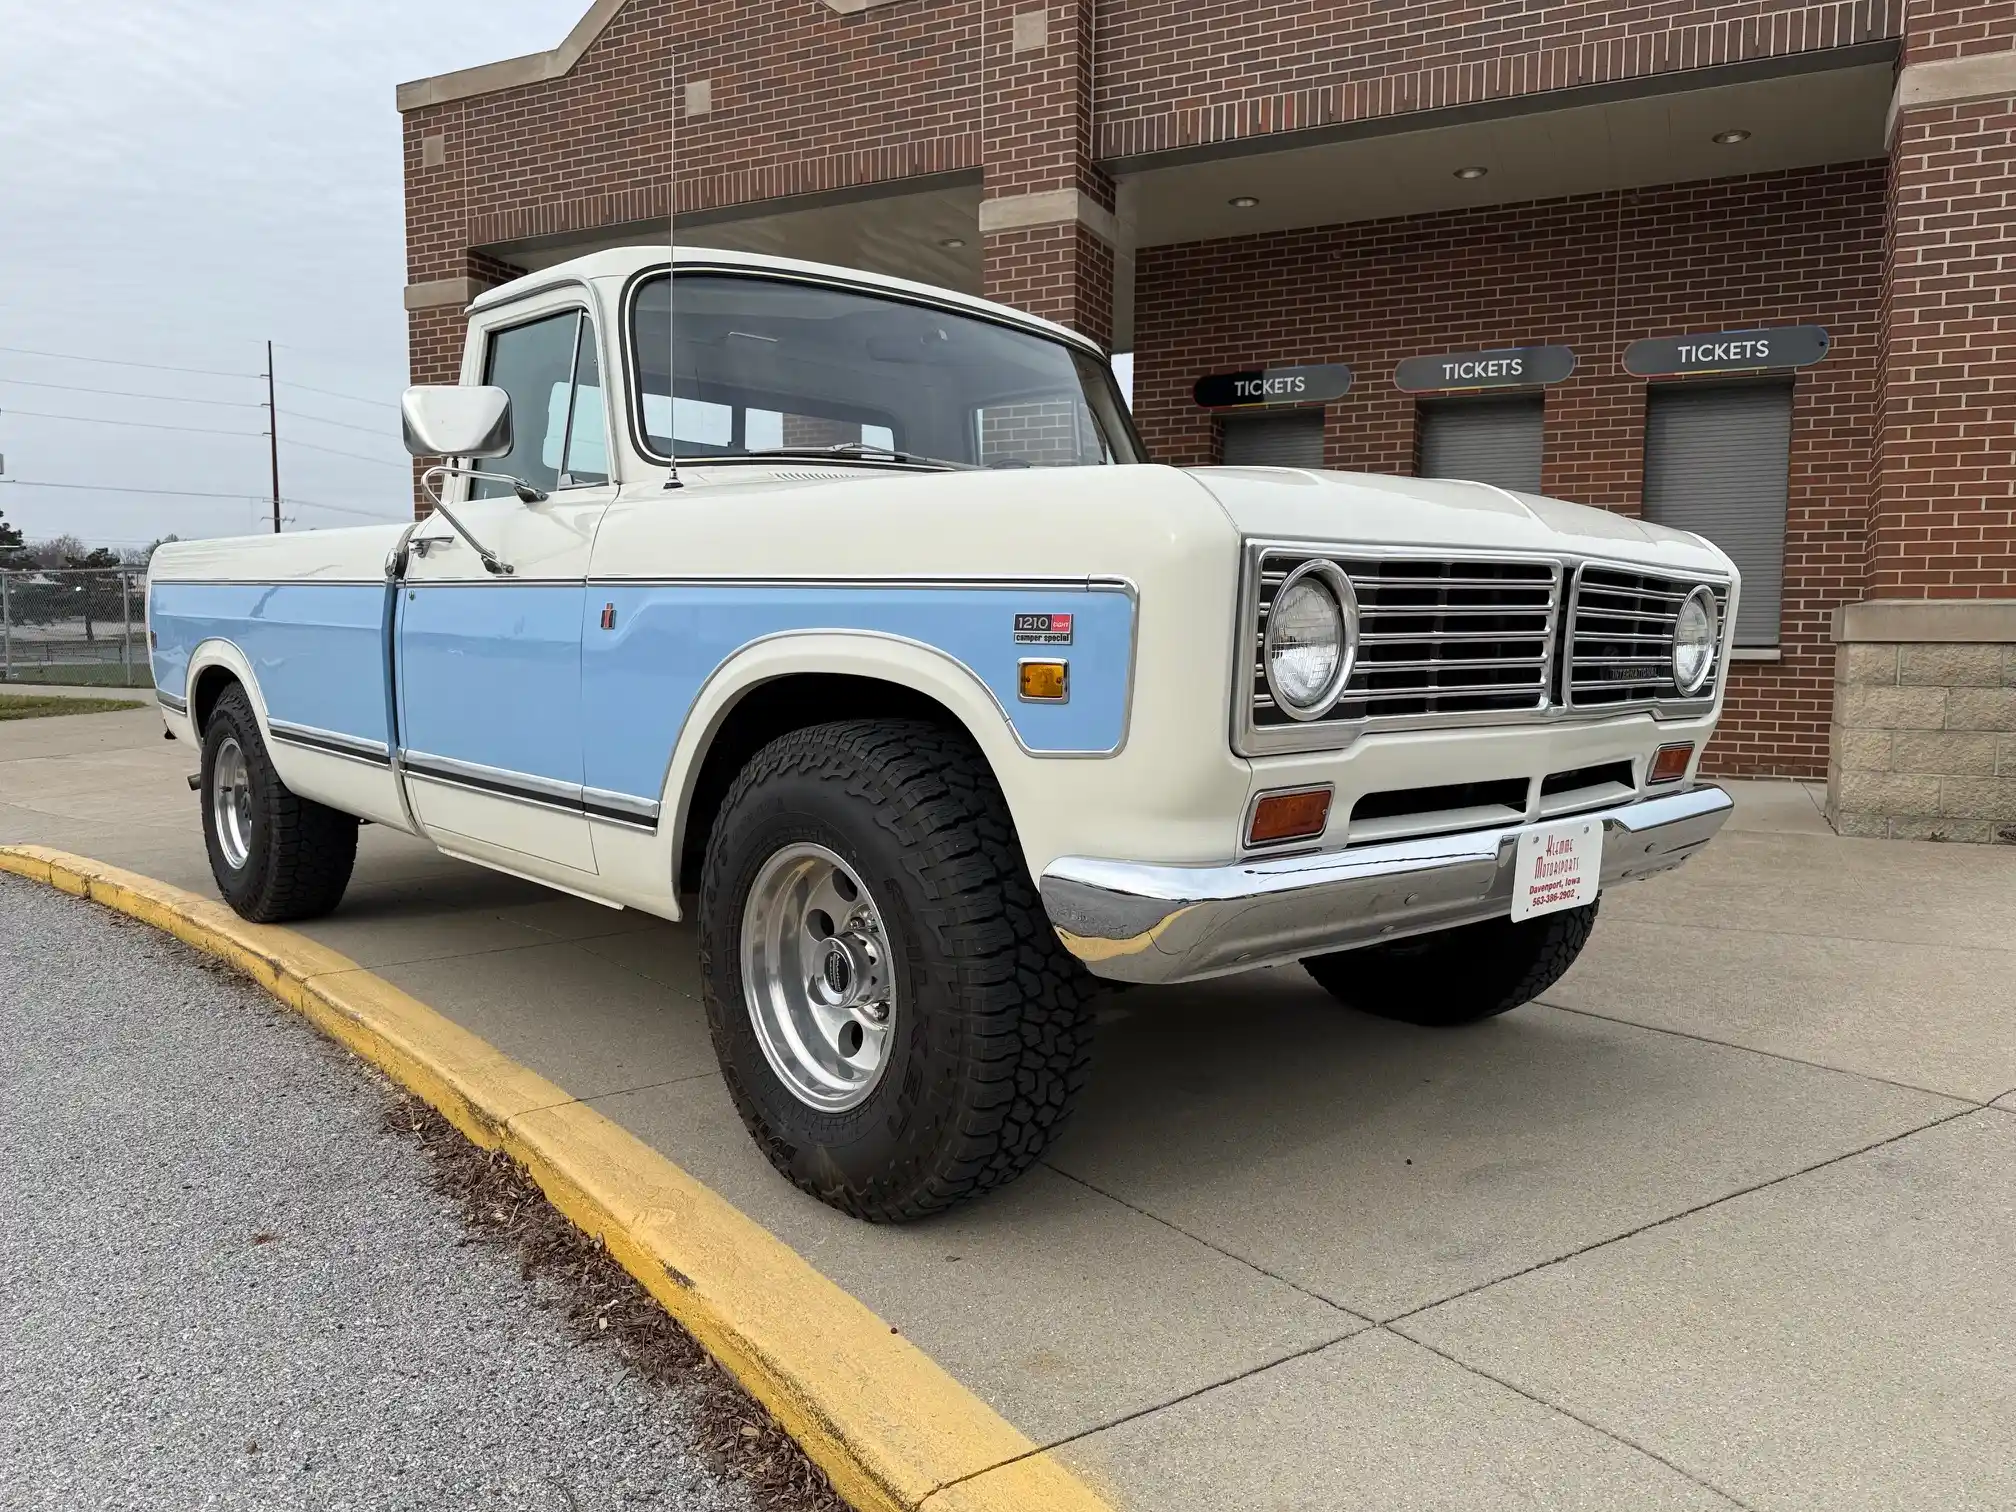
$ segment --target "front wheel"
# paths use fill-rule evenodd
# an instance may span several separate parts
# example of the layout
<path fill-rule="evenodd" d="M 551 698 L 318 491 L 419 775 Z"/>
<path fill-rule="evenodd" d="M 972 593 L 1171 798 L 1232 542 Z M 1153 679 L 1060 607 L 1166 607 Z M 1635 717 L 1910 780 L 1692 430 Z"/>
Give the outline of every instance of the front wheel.
<path fill-rule="evenodd" d="M 706 1014 L 727 1087 L 746 1126 L 775 1167 L 799 1187 L 844 1212 L 877 1222 L 917 1219 L 1007 1182 L 1034 1163 L 1062 1125 L 1088 1072 L 1094 982 L 1059 945 L 1028 876 L 1002 796 L 980 754 L 961 736 L 924 722 L 881 720 L 826 724 L 785 735 L 756 753 L 733 784 L 709 839 L 702 884 L 702 972 Z"/>
<path fill-rule="evenodd" d="M 1427 1027 L 1454 1027 L 1502 1014 L 1535 998 L 1555 983 L 1576 960 L 1593 930 L 1598 904 L 1594 903 L 1519 922 L 1501 918 L 1360 949 L 1305 958 L 1301 963 L 1317 983 L 1346 1005 L 1379 1017 Z"/>
<path fill-rule="evenodd" d="M 236 683 L 221 694 L 204 727 L 200 789 L 205 840 L 213 876 L 227 904 L 248 921 L 275 923 L 316 917 L 334 909 L 344 893 L 354 865 L 359 827 L 354 817 L 296 795 L 284 785 L 272 763 L 247 693 Z"/>

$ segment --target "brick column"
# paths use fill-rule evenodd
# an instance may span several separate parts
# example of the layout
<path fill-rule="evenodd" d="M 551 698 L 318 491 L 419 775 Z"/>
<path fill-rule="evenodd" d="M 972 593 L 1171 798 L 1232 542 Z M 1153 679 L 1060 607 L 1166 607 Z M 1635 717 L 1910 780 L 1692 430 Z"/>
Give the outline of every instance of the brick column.
<path fill-rule="evenodd" d="M 1924 0 L 1909 9 L 1904 56 L 1892 108 L 1880 337 L 1882 345 L 1868 539 L 1867 600 L 1836 612 L 1837 668 L 1827 811 L 1842 833 L 2016 843 L 2016 415 L 2016 9 L 2006 1 Z"/>
<path fill-rule="evenodd" d="M 484 290 L 519 276 L 525 270 L 469 249 L 467 195 L 462 152 L 463 110 L 458 104 L 409 111 L 403 121 L 408 249 L 408 282 L 403 295 L 409 330 L 409 381 L 414 384 L 453 384 L 459 379 L 466 332 L 465 307 Z M 430 508 L 419 482 L 421 474 L 439 458 L 415 458 L 413 473 L 413 504 L 417 516 Z"/>
<path fill-rule="evenodd" d="M 2016 260 L 2016 45 L 2016 9 L 2005 0 L 1970 5 L 1934 0 L 1913 6 L 1893 112 L 1881 333 L 1883 348 L 1868 570 L 1870 598 L 2016 598 Z"/>
<path fill-rule="evenodd" d="M 1046 7 L 1023 0 L 984 0 L 981 53 L 983 192 L 981 211 L 983 294 L 1072 327 L 1110 348 L 1113 333 L 1114 247 L 1120 236 L 1112 182 L 1092 161 L 1091 73 L 1094 0 L 1050 0 Z"/>

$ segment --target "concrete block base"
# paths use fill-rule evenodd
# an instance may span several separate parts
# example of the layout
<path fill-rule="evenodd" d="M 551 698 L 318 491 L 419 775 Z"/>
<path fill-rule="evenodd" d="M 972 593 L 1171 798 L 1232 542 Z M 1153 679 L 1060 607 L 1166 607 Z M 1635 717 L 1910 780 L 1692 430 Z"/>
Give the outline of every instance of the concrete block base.
<path fill-rule="evenodd" d="M 2016 601 L 1871 601 L 1837 610 L 1833 638 L 1838 647 L 1826 814 L 1842 835 L 2016 845 Z"/>

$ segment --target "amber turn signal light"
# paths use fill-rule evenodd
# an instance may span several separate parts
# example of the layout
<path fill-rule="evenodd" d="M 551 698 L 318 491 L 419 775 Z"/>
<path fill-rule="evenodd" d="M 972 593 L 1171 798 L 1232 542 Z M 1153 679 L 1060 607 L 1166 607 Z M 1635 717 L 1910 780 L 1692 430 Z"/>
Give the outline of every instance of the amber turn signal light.
<path fill-rule="evenodd" d="M 1694 749 L 1691 742 L 1661 746 L 1656 752 L 1648 778 L 1648 783 L 1657 784 L 1679 780 L 1686 774 Z"/>
<path fill-rule="evenodd" d="M 1326 826 L 1332 795 L 1330 787 L 1264 794 L 1254 806 L 1247 839 L 1249 845 L 1260 845 L 1321 835 Z"/>
<path fill-rule="evenodd" d="M 1064 702 L 1068 697 L 1068 663 L 1060 660 L 1024 660 L 1019 666 L 1019 692 L 1022 699 L 1028 701 Z"/>

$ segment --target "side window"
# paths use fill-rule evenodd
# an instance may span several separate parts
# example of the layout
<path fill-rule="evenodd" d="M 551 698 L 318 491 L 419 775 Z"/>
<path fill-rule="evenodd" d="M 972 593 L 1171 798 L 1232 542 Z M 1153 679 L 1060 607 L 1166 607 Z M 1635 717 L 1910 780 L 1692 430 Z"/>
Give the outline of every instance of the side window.
<path fill-rule="evenodd" d="M 498 331 L 489 339 L 484 382 L 506 389 L 511 396 L 514 437 L 512 452 L 481 464 L 486 470 L 517 477 L 545 490 L 607 481 L 606 427 L 592 324 L 582 311 L 571 310 Z M 500 497 L 509 493 L 508 485 L 479 478 L 472 481 L 472 498 Z"/>

